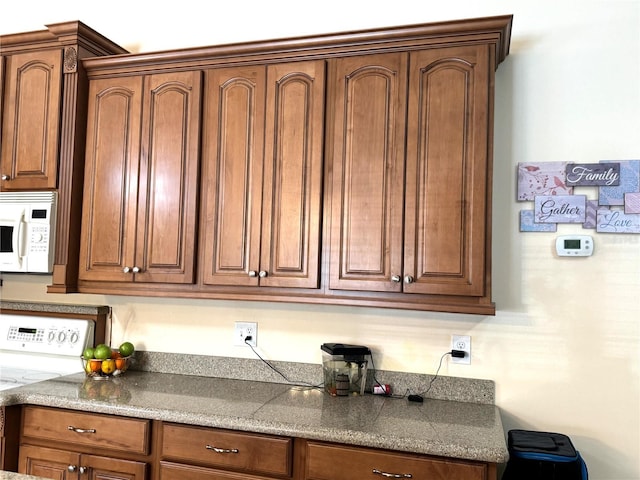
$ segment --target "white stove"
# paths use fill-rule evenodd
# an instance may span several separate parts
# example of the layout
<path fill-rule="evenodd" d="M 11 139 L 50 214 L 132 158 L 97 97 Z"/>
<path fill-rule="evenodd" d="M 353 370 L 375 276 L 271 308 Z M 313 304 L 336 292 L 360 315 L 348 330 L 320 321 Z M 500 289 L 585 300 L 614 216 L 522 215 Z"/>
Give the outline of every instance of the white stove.
<path fill-rule="evenodd" d="M 86 347 L 92 345 L 94 340 L 94 321 L 87 320 L 47 317 L 24 315 L 1 315 L 0 320 L 0 391 L 6 390 L 49 379 L 82 371 L 81 355 Z"/>

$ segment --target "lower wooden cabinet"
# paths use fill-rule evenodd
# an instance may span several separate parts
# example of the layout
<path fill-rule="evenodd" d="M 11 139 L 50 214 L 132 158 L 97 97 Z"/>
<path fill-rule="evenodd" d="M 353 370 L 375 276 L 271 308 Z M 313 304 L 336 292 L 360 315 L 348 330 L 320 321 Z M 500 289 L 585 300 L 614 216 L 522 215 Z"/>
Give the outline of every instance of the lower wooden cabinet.
<path fill-rule="evenodd" d="M 495 466 L 480 462 L 470 462 L 379 450 L 366 448 L 324 443 L 306 442 L 304 480 L 339 480 L 395 478 L 407 478 L 437 480 L 496 480 Z"/>
<path fill-rule="evenodd" d="M 171 424 L 164 424 L 162 428 L 161 453 L 161 479 L 196 478 L 208 479 L 219 478 L 246 478 L 245 474 L 266 476 L 270 478 L 291 478 L 293 466 L 293 442 L 292 438 L 223 430 Z M 221 474 L 218 469 L 243 475 L 229 474 Z M 189 466 L 211 467 L 208 469 L 193 469 Z M 189 475 L 181 476 L 185 470 L 189 470 Z"/>
<path fill-rule="evenodd" d="M 80 454 L 68 451 L 29 445 L 23 445 L 20 449 L 19 472 L 31 475 L 60 480 L 146 480 L 147 463 L 85 454 Z"/>
<path fill-rule="evenodd" d="M 81 412 L 47 407 L 26 406 L 23 410 L 21 434 L 18 463 L 18 472 L 58 480 L 147 480 L 152 461 L 150 433 L 151 421 L 147 420 Z"/>
<path fill-rule="evenodd" d="M 140 454 L 146 454 L 149 450 L 150 422 L 146 420 L 63 410 L 41 407 L 28 407 L 24 409 L 23 420 L 23 435 L 27 437 L 55 442 L 67 442 L 72 444 Z"/>
<path fill-rule="evenodd" d="M 25 406 L 23 411 L 17 472 L 57 480 L 349 480 L 381 480 L 387 478 L 406 478 L 436 480 L 497 480 L 497 465 L 489 462 L 455 459 L 281 436 L 147 420 L 45 407 Z"/>
<path fill-rule="evenodd" d="M 19 406 L 4 406 L 0 408 L 0 470 L 13 471 L 17 468 L 17 464 L 20 427 L 20 413 Z"/>

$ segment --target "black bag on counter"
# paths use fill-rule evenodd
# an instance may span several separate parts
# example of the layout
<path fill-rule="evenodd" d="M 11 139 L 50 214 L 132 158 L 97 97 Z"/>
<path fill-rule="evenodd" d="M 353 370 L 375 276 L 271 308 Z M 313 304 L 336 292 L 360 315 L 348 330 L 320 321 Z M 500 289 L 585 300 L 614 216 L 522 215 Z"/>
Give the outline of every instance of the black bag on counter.
<path fill-rule="evenodd" d="M 522 430 L 509 430 L 508 435 L 508 448 L 510 457 L 505 471 L 502 480 L 588 480 L 588 474 L 586 465 L 580 455 L 575 449 L 569 437 L 560 433 L 541 432 Z"/>

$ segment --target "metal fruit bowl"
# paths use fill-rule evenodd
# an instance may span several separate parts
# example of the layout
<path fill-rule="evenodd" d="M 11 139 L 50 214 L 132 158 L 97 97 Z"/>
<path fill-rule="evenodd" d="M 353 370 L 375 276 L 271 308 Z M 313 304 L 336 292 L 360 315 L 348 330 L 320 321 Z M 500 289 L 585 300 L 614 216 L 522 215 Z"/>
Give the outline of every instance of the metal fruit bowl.
<path fill-rule="evenodd" d="M 114 355 L 109 359 L 97 359 L 93 358 L 89 359 L 81 357 L 84 372 L 89 377 L 97 378 L 99 379 L 119 376 L 125 372 L 129 367 L 132 360 L 132 356 L 124 357 Z"/>

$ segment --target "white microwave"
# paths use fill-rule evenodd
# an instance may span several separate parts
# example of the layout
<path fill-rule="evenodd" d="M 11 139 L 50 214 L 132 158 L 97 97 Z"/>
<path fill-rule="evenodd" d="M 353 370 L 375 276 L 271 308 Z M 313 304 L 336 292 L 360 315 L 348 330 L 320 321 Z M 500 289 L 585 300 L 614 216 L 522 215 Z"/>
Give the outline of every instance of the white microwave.
<path fill-rule="evenodd" d="M 57 198 L 57 192 L 0 192 L 0 272 L 51 273 L 53 269 Z"/>

